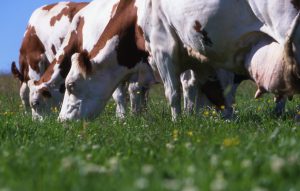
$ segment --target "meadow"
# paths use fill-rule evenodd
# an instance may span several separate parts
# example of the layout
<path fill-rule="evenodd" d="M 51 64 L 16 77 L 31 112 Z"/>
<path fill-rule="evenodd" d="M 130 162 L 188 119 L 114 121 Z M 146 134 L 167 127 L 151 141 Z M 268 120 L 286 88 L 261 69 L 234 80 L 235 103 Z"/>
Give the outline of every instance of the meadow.
<path fill-rule="evenodd" d="M 94 120 L 87 121 L 60 123 L 56 121 L 58 109 L 53 109 L 53 113 L 42 122 L 32 121 L 30 115 L 24 113 L 18 94 L 19 84 L 8 75 L 1 75 L 0 80 L 0 191 L 56 191 L 65 190 L 80 191 L 84 190 L 89 191 L 97 190 L 106 191 L 136 191 L 140 190 L 155 191 L 220 191 L 224 190 L 235 191 L 295 191 L 300 190 L 300 136 L 299 125 L 294 121 L 293 117 L 297 110 L 296 104 L 300 104 L 298 97 L 288 103 L 285 114 L 280 117 L 273 115 L 272 111 L 274 106 L 272 96 L 268 95 L 258 100 L 253 99 L 255 88 L 251 82 L 245 82 L 240 86 L 236 97 L 235 112 L 235 118 L 230 121 L 223 120 L 217 112 L 212 109 L 205 109 L 197 116 L 183 116 L 176 122 L 172 122 L 169 108 L 163 95 L 161 85 L 151 89 L 148 111 L 140 116 L 129 116 L 123 120 L 118 120 L 115 116 L 115 105 L 111 100 L 102 114 Z"/>

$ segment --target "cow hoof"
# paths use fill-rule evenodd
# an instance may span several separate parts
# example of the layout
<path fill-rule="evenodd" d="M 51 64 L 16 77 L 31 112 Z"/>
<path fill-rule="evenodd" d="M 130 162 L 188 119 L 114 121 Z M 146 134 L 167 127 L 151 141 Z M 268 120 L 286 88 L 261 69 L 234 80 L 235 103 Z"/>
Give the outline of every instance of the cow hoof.
<path fill-rule="evenodd" d="M 300 125 L 300 113 L 297 113 L 294 118 L 296 122 Z"/>

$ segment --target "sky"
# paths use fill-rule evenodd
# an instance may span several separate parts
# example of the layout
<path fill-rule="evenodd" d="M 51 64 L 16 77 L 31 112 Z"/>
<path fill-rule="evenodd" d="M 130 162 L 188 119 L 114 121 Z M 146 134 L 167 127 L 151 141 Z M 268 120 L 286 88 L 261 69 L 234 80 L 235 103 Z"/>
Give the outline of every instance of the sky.
<path fill-rule="evenodd" d="M 43 5 L 57 2 L 60 0 L 7 0 L 1 2 L 0 11 L 0 23 L 1 21 L 0 30 L 0 73 L 10 72 L 10 68 L 12 61 L 17 61 L 18 64 L 19 51 L 24 33 L 28 22 L 31 15 L 34 10 Z M 74 2 L 80 2 L 85 0 L 71 0 Z"/>

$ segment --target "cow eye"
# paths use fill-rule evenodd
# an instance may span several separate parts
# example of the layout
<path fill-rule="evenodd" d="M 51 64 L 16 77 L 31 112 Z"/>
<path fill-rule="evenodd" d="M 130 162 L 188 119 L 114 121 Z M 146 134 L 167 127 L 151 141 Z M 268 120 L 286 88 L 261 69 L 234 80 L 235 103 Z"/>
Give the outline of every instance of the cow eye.
<path fill-rule="evenodd" d="M 47 98 L 51 98 L 52 96 L 49 90 L 47 89 L 49 88 L 43 87 L 42 89 L 38 90 L 38 92 L 42 97 Z"/>
<path fill-rule="evenodd" d="M 74 91 L 75 86 L 73 82 L 69 83 L 66 85 L 66 87 L 68 91 L 68 92 L 73 93 Z"/>
<path fill-rule="evenodd" d="M 47 90 L 43 90 L 41 93 L 43 97 L 47 98 L 51 98 L 52 97 L 51 93 Z"/>

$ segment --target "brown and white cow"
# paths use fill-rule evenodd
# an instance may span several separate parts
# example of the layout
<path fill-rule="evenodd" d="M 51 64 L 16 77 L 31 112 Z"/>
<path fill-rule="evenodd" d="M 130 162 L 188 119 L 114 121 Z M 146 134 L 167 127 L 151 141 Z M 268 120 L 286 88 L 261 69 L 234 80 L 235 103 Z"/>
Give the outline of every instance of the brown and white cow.
<path fill-rule="evenodd" d="M 72 56 L 72 65 L 65 81 L 66 85 L 66 90 L 62 107 L 59 118 L 63 120 L 95 117 L 103 108 L 112 92 L 113 88 L 131 73 L 135 71 L 141 66 L 141 62 L 145 61 L 148 56 L 144 42 L 144 37 L 140 27 L 136 25 L 137 17 L 137 10 L 134 0 L 121 0 L 113 2 L 107 2 L 111 7 L 101 5 L 103 13 L 111 12 L 113 13 L 107 24 L 96 40 L 88 42 L 83 40 L 89 38 L 84 34 L 82 35 L 83 41 L 80 48 L 77 53 Z M 82 31 L 92 30 L 99 21 L 91 20 L 94 10 L 104 2 L 98 1 L 93 1 L 90 5 L 86 7 L 86 12 L 80 16 L 84 22 L 82 26 Z M 210 67 L 204 66 L 200 72 L 206 73 L 206 70 L 214 70 Z M 85 23 L 93 23 L 93 25 L 89 25 Z M 91 48 L 90 44 L 94 44 Z M 108 82 L 103 84 L 103 81 Z M 187 70 L 189 67 L 185 67 Z"/>
<path fill-rule="evenodd" d="M 19 59 L 20 72 L 17 68 L 15 62 L 12 63 L 11 70 L 12 74 L 21 82 L 20 95 L 22 102 L 28 112 L 30 110 L 29 95 L 29 90 L 27 84 L 28 80 L 38 80 L 52 61 L 63 41 L 73 18 L 76 13 L 85 6 L 88 4 L 86 3 L 62 2 L 43 6 L 35 10 L 31 16 L 21 45 Z M 40 91 L 42 92 L 46 98 L 48 96 L 47 92 Z M 62 94 L 57 91 L 56 95 Z M 60 91 L 64 91 L 62 88 Z M 36 107 L 33 104 L 32 107 Z"/>
<path fill-rule="evenodd" d="M 78 14 L 74 16 L 73 20 L 65 39 L 60 49 L 58 50 L 55 58 L 48 68 L 44 75 L 38 80 L 33 80 L 29 81 L 30 93 L 30 101 L 31 105 L 37 105 L 39 106 L 34 108 L 35 113 L 40 117 L 43 115 L 42 110 L 49 110 L 49 106 L 53 99 L 53 95 L 58 88 L 62 84 L 70 68 L 71 58 L 72 54 L 76 52 L 84 52 L 93 49 L 96 51 L 96 49 L 103 45 L 98 43 L 100 37 L 106 26 L 113 18 L 118 5 L 118 1 L 109 1 L 97 0 L 81 10 Z M 141 98 L 142 94 L 137 92 L 145 92 L 138 89 L 148 88 L 153 83 L 155 83 L 154 79 L 151 75 L 151 69 L 148 64 L 145 62 L 139 65 L 138 70 L 135 70 L 126 76 L 123 81 L 128 80 L 131 82 L 129 88 L 131 101 L 135 101 L 132 105 L 132 112 L 138 112 L 141 104 Z M 124 116 L 125 109 L 124 106 L 124 92 L 121 90 L 125 89 L 121 87 L 114 92 L 113 97 L 117 102 L 117 115 L 121 117 Z M 105 79 L 101 82 L 106 85 L 110 85 L 110 82 Z M 108 71 L 107 75 L 114 77 L 112 72 Z M 128 60 L 128 62 L 133 61 L 129 65 L 134 65 L 135 60 Z M 127 55 L 119 55 L 119 56 L 127 58 Z M 124 48 L 125 44 L 124 43 L 122 48 Z M 97 54 L 97 51 L 92 54 Z M 131 48 L 130 46 L 125 48 Z M 113 86 L 115 89 L 117 86 Z"/>

